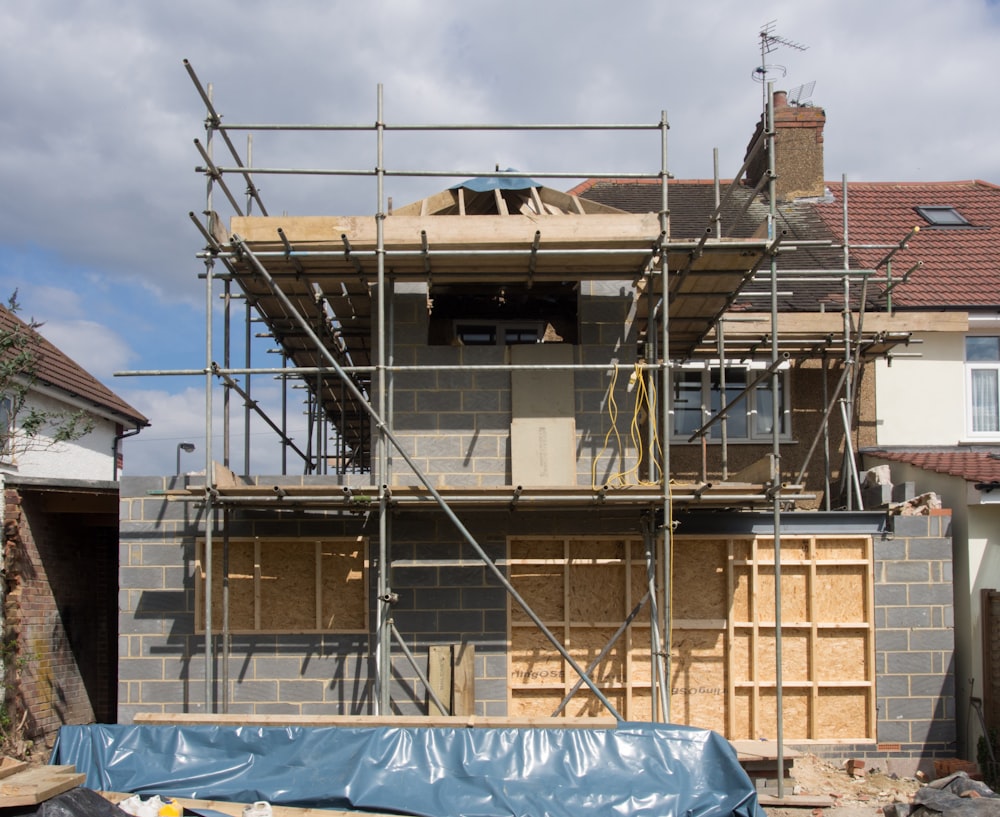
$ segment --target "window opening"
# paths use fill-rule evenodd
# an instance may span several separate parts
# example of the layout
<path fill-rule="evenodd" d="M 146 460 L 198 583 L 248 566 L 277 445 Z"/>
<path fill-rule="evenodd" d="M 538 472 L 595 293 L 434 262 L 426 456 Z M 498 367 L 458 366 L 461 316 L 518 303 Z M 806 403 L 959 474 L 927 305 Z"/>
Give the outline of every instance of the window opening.
<path fill-rule="evenodd" d="M 523 285 L 455 285 L 433 286 L 429 292 L 430 314 L 428 324 L 428 340 L 431 345 L 451 345 L 484 346 L 559 342 L 576 343 L 578 338 L 577 321 L 577 288 L 575 284 L 556 284 L 540 283 L 530 287 Z"/>

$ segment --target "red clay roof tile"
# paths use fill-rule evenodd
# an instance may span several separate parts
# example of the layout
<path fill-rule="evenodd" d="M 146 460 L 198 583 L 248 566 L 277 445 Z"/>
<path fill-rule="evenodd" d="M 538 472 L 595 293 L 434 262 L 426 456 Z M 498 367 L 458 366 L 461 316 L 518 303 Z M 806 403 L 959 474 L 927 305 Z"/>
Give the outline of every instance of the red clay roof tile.
<path fill-rule="evenodd" d="M 35 334 L 39 342 L 38 348 L 39 356 L 37 371 L 38 382 L 62 391 L 80 400 L 118 416 L 124 425 L 147 426 L 148 419 L 105 386 L 8 309 L 0 305 L 0 333 L 18 328 Z"/>

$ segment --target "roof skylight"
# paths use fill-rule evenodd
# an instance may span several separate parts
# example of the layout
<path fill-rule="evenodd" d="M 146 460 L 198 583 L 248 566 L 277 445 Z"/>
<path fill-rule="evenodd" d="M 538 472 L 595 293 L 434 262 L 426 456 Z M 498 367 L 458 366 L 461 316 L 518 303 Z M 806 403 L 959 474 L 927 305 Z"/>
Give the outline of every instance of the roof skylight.
<path fill-rule="evenodd" d="M 963 216 L 953 206 L 917 206 L 915 209 L 920 216 L 932 226 L 952 227 L 957 226 L 971 226 L 969 221 Z"/>

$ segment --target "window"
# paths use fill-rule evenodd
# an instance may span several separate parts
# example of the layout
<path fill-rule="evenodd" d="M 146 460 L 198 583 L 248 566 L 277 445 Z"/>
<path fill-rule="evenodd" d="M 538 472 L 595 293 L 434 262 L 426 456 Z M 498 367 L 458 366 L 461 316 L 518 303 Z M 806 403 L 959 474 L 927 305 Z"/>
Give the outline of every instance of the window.
<path fill-rule="evenodd" d="M 510 323 L 503 322 L 491 323 L 473 323 L 456 321 L 454 329 L 454 336 L 459 343 L 464 346 L 487 346 L 502 345 L 531 344 L 542 342 L 545 335 L 546 326 L 540 323 L 534 324 Z"/>
<path fill-rule="evenodd" d="M 933 226 L 946 227 L 958 227 L 971 226 L 969 222 L 953 206 L 919 206 L 914 209 L 927 223 Z"/>
<path fill-rule="evenodd" d="M 368 632 L 367 543 L 362 537 L 319 539 L 232 539 L 229 545 L 229 626 L 233 633 L 292 633 L 325 632 L 347 633 Z M 212 557 L 212 628 L 217 631 L 221 626 L 223 610 L 223 548 L 221 542 L 214 542 Z M 205 574 L 204 543 L 199 541 L 198 553 L 196 620 L 199 633 L 205 629 Z"/>
<path fill-rule="evenodd" d="M 971 435 L 993 435 L 1000 434 L 1000 336 L 968 336 L 965 344 L 967 404 L 967 425 Z"/>
<path fill-rule="evenodd" d="M 771 439 L 774 419 L 774 405 L 771 375 L 766 376 L 748 390 L 762 371 L 745 366 L 725 367 L 725 388 L 723 394 L 722 371 L 718 365 L 686 368 L 674 373 L 672 398 L 673 416 L 672 437 L 676 440 L 686 440 L 731 401 L 736 401 L 727 414 L 727 440 L 732 441 L 763 441 Z M 779 372 L 779 433 L 786 439 L 790 433 L 788 418 L 791 409 L 788 404 L 787 371 Z M 721 440 L 722 432 L 721 424 L 717 422 L 709 429 L 708 438 L 716 441 Z"/>

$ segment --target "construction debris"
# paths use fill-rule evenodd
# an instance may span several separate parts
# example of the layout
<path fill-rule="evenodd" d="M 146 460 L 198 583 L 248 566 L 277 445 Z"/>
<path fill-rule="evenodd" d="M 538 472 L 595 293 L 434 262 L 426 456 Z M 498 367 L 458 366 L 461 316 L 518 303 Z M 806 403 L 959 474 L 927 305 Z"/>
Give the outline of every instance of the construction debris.
<path fill-rule="evenodd" d="M 984 783 L 974 780 L 963 770 L 934 781 L 918 789 L 911 804 L 895 804 L 882 808 L 886 817 L 937 817 L 942 814 L 946 817 L 1000 817 L 1000 797 Z"/>

